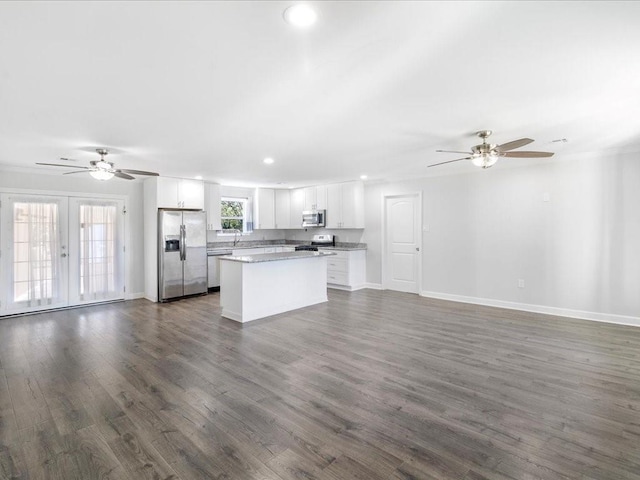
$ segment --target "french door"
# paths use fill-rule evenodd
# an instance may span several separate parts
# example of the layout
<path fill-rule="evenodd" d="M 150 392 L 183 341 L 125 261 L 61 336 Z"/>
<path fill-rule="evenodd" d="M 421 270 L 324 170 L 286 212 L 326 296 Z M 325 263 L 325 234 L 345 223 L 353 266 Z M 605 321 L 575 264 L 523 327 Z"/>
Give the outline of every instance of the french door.
<path fill-rule="evenodd" d="M 0 232 L 0 315 L 14 314 L 124 298 L 124 224 L 122 212 L 123 202 L 119 200 L 37 195 L 3 194 L 0 212 L 1 227 Z"/>

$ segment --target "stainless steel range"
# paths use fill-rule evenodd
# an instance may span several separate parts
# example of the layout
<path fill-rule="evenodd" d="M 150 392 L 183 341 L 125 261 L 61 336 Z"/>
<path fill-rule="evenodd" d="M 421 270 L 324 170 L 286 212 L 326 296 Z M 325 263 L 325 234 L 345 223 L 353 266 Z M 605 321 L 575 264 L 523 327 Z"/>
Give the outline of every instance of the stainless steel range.
<path fill-rule="evenodd" d="M 323 234 L 314 235 L 310 245 L 299 245 L 295 247 L 295 251 L 318 251 L 318 247 L 330 247 L 335 246 L 335 238 L 333 235 Z"/>

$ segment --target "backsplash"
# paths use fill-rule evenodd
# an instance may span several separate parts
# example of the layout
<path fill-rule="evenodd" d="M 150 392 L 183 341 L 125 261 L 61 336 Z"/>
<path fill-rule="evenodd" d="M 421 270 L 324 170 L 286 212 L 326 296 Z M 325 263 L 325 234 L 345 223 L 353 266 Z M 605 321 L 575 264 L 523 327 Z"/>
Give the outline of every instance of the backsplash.
<path fill-rule="evenodd" d="M 361 243 L 364 235 L 364 229 L 336 229 L 314 228 L 309 228 L 305 230 L 287 230 L 285 238 L 288 240 L 301 241 L 311 241 L 314 234 L 329 234 L 334 235 L 336 243 L 353 243 L 357 244 Z"/>
<path fill-rule="evenodd" d="M 313 235 L 320 234 L 329 234 L 334 235 L 336 246 L 351 248 L 366 248 L 366 244 L 362 243 L 363 230 L 355 229 L 345 229 L 335 230 L 319 228 L 310 228 L 306 230 L 257 230 L 252 233 L 236 237 L 236 245 L 243 247 L 292 244 L 291 245 L 307 244 L 311 243 Z M 229 235 L 219 235 L 214 231 L 207 231 L 207 248 L 232 247 L 234 242 L 234 237 Z"/>
<path fill-rule="evenodd" d="M 253 242 L 269 242 L 277 240 L 281 241 L 291 241 L 287 243 L 304 243 L 311 242 L 313 235 L 318 234 L 330 234 L 335 236 L 336 243 L 351 243 L 358 244 L 362 242 L 364 231 L 363 229 L 337 229 L 309 228 L 305 230 L 298 229 L 292 230 L 255 230 L 254 233 L 242 235 L 240 242 L 246 244 Z M 221 236 L 215 231 L 207 231 L 207 243 L 229 242 L 233 242 L 233 236 L 227 235 Z"/>

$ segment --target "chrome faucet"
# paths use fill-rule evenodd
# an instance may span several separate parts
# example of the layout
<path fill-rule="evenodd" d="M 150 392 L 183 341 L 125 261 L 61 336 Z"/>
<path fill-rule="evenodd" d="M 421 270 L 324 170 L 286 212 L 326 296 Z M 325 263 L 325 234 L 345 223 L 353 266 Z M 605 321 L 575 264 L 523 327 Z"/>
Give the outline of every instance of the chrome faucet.
<path fill-rule="evenodd" d="M 234 239 L 233 244 L 234 248 L 241 240 L 242 231 L 241 233 L 241 231 L 237 229 L 233 229 L 234 235 Z M 238 234 L 240 234 L 240 238 L 238 238 Z"/>

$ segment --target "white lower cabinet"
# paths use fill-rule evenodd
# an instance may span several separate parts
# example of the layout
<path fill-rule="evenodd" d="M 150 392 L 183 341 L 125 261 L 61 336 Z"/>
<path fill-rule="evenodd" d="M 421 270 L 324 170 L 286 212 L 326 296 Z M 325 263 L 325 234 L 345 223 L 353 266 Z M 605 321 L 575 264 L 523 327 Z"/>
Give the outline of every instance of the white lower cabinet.
<path fill-rule="evenodd" d="M 208 256 L 208 288 L 219 287 L 220 285 L 220 281 L 219 260 L 220 256 Z"/>
<path fill-rule="evenodd" d="M 322 249 L 318 249 L 322 251 L 331 252 L 337 254 L 327 258 L 327 283 L 329 288 L 333 288 L 352 291 L 364 288 L 366 281 L 366 250 L 350 250 L 346 251 L 342 250 Z"/>

